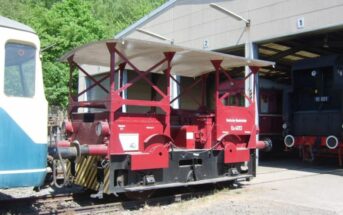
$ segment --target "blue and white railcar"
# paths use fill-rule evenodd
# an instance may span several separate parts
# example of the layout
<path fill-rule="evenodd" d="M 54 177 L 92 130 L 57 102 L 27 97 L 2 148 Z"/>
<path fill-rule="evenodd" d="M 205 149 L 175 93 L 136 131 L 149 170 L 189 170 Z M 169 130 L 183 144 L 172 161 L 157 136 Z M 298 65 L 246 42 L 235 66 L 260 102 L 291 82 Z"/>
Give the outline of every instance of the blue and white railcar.
<path fill-rule="evenodd" d="M 42 184 L 46 175 L 47 145 L 47 102 L 44 93 L 42 71 L 41 63 L 39 55 L 40 51 L 40 42 L 38 37 L 32 28 L 18 22 L 0 16 L 0 188 L 6 188 L 28 186 L 38 186 Z"/>

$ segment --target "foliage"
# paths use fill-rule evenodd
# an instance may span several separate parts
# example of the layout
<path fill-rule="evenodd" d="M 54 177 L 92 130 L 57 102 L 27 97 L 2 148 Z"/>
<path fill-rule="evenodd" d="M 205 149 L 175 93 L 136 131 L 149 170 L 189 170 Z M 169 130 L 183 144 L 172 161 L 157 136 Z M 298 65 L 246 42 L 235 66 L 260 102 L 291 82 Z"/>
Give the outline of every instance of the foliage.
<path fill-rule="evenodd" d="M 41 47 L 45 49 L 42 54 L 44 76 L 45 92 L 47 98 L 50 105 L 66 106 L 68 98 L 68 86 L 69 72 L 68 67 L 64 64 L 57 62 L 58 58 L 68 51 L 78 46 L 91 41 L 107 38 L 111 38 L 116 34 L 166 1 L 164 0 L 14 0 L 1 0 L 0 9 L 0 15 L 19 21 L 28 25 L 35 29 L 41 40 Z M 74 88 L 76 88 L 77 73 L 75 73 L 73 84 Z"/>
<path fill-rule="evenodd" d="M 66 0 L 55 4 L 41 16 L 36 15 L 33 22 L 35 28 L 40 36 L 42 43 L 42 47 L 49 47 L 46 52 L 43 52 L 43 62 L 44 80 L 46 92 L 48 99 L 52 105 L 66 105 L 68 90 L 67 85 L 69 77 L 68 74 L 68 67 L 64 64 L 56 63 L 57 59 L 62 56 L 65 52 L 88 42 L 104 38 L 105 32 L 104 25 L 91 14 L 91 8 L 90 4 L 76 0 Z"/>
<path fill-rule="evenodd" d="M 108 31 L 108 35 L 112 37 L 127 27 L 159 6 L 163 4 L 166 0 L 105 0 L 87 0 L 93 3 L 93 11 L 96 17 L 99 17 L 106 26 Z"/>

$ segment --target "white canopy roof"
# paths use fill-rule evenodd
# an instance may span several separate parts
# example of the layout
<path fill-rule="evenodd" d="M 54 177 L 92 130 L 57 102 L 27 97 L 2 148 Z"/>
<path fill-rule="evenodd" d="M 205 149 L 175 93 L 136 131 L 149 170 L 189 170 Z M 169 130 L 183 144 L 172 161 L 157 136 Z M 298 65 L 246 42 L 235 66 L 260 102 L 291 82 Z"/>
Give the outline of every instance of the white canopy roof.
<path fill-rule="evenodd" d="M 83 64 L 110 67 L 110 54 L 106 44 L 109 43 L 116 43 L 116 48 L 128 58 L 136 67 L 142 71 L 146 70 L 164 58 L 163 52 L 176 52 L 171 63 L 172 67 L 171 74 L 189 77 L 195 77 L 215 70 L 210 60 L 221 60 L 223 61 L 221 65 L 224 68 L 230 68 L 246 66 L 252 66 L 261 67 L 273 65 L 273 62 L 257 60 L 253 60 L 241 57 L 209 51 L 192 49 L 174 45 L 134 39 L 114 39 L 90 43 L 75 49 L 67 53 L 60 60 L 65 63 L 71 55 L 75 62 L 81 65 Z M 160 73 L 167 67 L 166 62 L 164 64 L 156 68 L 153 72 Z M 116 66 L 124 62 L 117 54 L 115 56 Z M 126 69 L 132 69 L 128 64 Z"/>

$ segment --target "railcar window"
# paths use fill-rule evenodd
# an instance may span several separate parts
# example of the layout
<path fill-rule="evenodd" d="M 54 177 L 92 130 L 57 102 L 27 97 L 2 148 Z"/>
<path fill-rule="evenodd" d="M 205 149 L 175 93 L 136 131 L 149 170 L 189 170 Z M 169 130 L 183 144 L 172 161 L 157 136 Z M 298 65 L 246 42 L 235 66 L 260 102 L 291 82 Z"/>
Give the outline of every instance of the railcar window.
<path fill-rule="evenodd" d="M 7 96 L 22 97 L 33 97 L 35 93 L 35 71 L 36 67 L 35 63 L 36 55 L 36 50 L 34 47 L 27 45 L 12 43 L 7 43 L 5 47 L 5 61 L 4 84 L 4 92 Z"/>

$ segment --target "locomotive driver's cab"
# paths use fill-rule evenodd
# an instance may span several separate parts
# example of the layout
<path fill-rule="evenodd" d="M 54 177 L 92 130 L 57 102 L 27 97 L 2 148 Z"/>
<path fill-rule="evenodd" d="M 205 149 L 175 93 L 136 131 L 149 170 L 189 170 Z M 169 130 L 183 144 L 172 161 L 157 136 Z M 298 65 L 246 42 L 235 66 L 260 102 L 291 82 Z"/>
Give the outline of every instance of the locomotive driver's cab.
<path fill-rule="evenodd" d="M 39 51 L 40 45 L 39 38 L 31 28 L 15 21 L 0 16 L 0 27 L 1 31 L 0 38 L 0 188 L 6 188 L 26 186 L 38 186 L 42 184 L 46 173 L 47 145 L 47 102 L 44 94 L 43 81 Z"/>

